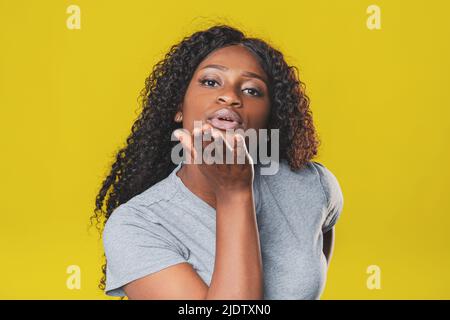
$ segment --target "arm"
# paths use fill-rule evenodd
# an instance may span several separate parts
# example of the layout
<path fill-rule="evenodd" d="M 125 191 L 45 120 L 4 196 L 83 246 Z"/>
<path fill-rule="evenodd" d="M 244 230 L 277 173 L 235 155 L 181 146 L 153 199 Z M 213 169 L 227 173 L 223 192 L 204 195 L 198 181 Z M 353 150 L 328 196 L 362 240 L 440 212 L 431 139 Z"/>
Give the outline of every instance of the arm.
<path fill-rule="evenodd" d="M 214 183 L 214 189 L 216 193 L 216 245 L 215 264 L 210 286 L 209 288 L 195 271 L 189 263 L 180 263 L 124 285 L 124 290 L 129 299 L 263 299 L 263 279 L 262 262 L 259 244 L 259 237 L 253 198 L 252 180 L 253 174 L 253 167 L 248 165 L 226 165 L 216 166 L 202 165 L 203 171 Z M 189 136 L 183 136 L 184 143 L 190 148 L 191 140 Z M 240 139 L 241 147 L 246 144 Z"/>
<path fill-rule="evenodd" d="M 248 192 L 228 194 L 221 197 L 217 204 L 217 217 L 216 256 L 215 265 L 210 288 L 207 295 L 207 299 L 253 299 L 255 300 L 263 298 L 263 276 L 262 263 L 259 242 L 260 244 L 253 199 L 251 188 Z"/>
<path fill-rule="evenodd" d="M 262 299 L 262 268 L 256 219 L 254 208 L 252 190 L 248 192 L 222 194 L 217 203 L 216 234 L 216 254 L 214 270 L 209 288 L 189 263 L 183 263 L 177 264 L 132 282 L 124 286 L 124 291 L 129 299 L 186 299 L 190 300 L 207 299 Z"/>
<path fill-rule="evenodd" d="M 334 240 L 335 234 L 334 227 L 327 232 L 323 234 L 323 252 L 327 260 L 328 265 L 329 265 L 332 255 L 334 247 Z"/>
<path fill-rule="evenodd" d="M 124 286 L 125 293 L 130 300 L 180 300 L 186 299 L 189 300 L 197 300 L 205 298 L 208 288 L 200 276 L 196 273 L 191 264 L 186 262 L 173 265 L 158 272 L 149 275 L 131 282 Z"/>

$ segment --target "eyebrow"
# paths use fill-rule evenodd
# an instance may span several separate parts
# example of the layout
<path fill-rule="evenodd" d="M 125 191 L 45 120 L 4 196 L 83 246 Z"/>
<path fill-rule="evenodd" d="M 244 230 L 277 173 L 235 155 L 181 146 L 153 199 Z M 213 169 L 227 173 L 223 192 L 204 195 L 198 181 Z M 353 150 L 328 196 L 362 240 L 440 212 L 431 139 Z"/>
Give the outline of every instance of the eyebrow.
<path fill-rule="evenodd" d="M 243 73 L 242 71 L 242 75 L 246 77 L 251 77 L 259 79 L 265 83 L 267 84 L 266 80 L 263 77 L 256 73 L 248 71 L 244 71 Z M 227 71 L 228 69 L 228 68 L 222 65 L 214 64 L 210 64 L 201 68 L 200 70 L 207 68 L 213 68 L 218 69 L 223 71 Z"/>

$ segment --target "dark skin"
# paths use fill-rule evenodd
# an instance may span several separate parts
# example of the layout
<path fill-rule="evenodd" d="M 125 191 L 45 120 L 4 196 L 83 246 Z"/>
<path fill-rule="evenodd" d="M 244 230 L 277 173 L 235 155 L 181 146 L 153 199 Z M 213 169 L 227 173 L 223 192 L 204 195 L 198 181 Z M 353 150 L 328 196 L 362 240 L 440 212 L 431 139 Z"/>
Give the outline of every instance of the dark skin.
<path fill-rule="evenodd" d="M 193 124 L 195 120 L 205 122 L 209 113 L 225 105 L 232 106 L 244 121 L 244 130 L 248 128 L 259 129 L 266 128 L 268 116 L 270 111 L 270 103 L 268 96 L 267 76 L 253 55 L 245 48 L 241 46 L 231 46 L 214 52 L 199 65 L 190 83 L 182 105 L 183 127 L 191 132 L 193 131 Z M 209 179 L 201 171 L 198 165 L 185 165 L 177 174 L 189 189 L 212 207 L 216 209 L 216 197 Z M 334 241 L 334 228 L 324 234 L 323 245 L 323 251 L 328 263 L 331 258 Z M 224 66 L 229 70 L 223 70 L 216 68 L 204 68 L 211 65 Z M 198 82 L 206 79 L 211 81 L 205 81 L 203 85 Z M 246 71 L 252 73 L 243 75 Z M 236 179 L 241 178 L 236 175 Z M 256 91 L 260 92 L 258 96 Z"/>
<path fill-rule="evenodd" d="M 184 164 L 177 174 L 188 189 L 216 210 L 216 253 L 214 269 L 209 288 L 189 263 L 180 263 L 127 284 L 124 289 L 129 299 L 263 299 L 263 272 L 259 236 L 256 220 L 252 185 L 254 174 L 252 161 L 246 151 L 247 159 L 246 164 Z M 247 151 L 245 141 L 238 134 L 225 142 L 225 131 L 214 128 L 206 123 L 200 131 L 194 131 L 194 121 L 201 121 L 205 123 L 210 114 L 224 107 L 231 108 L 241 116 L 244 130 L 251 128 L 258 130 L 266 127 L 270 109 L 270 103 L 266 75 L 255 56 L 244 47 L 239 45 L 234 45 L 216 50 L 204 59 L 197 68 L 190 82 L 180 108 L 183 126 L 188 132 L 181 132 L 177 135 L 191 158 L 199 157 L 192 148 L 193 137 L 209 131 L 215 140 L 224 141 L 224 145 L 235 152 L 239 149 Z M 331 255 L 332 242 L 332 231 L 324 235 L 324 251 L 328 261 Z"/>
<path fill-rule="evenodd" d="M 270 102 L 268 93 L 267 76 L 254 56 L 245 48 L 241 46 L 231 46 L 217 50 L 204 59 L 195 72 L 189 85 L 182 105 L 183 125 L 189 132 L 193 132 L 194 120 L 206 122 L 208 115 L 227 105 L 240 115 L 243 121 L 244 130 L 251 128 L 258 130 L 266 127 L 267 120 L 270 112 Z M 249 174 L 243 177 L 239 170 L 232 170 L 226 173 L 225 181 L 211 182 L 216 176 L 209 173 L 216 168 L 209 166 L 185 165 L 177 174 L 188 188 L 215 209 L 217 196 L 215 192 L 217 186 L 222 186 L 247 178 L 247 183 L 250 178 Z M 220 130 L 224 135 L 226 131 Z"/>

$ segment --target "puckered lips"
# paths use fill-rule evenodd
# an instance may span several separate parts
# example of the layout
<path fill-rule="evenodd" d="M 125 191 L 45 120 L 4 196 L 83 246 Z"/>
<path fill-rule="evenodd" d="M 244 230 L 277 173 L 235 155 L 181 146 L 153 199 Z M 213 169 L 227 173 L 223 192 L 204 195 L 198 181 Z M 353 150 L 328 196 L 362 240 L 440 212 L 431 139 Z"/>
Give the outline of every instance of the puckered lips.
<path fill-rule="evenodd" d="M 239 114 L 231 109 L 227 108 L 223 108 L 216 111 L 208 117 L 207 122 L 216 128 L 221 130 L 234 129 L 242 128 L 242 120 Z"/>

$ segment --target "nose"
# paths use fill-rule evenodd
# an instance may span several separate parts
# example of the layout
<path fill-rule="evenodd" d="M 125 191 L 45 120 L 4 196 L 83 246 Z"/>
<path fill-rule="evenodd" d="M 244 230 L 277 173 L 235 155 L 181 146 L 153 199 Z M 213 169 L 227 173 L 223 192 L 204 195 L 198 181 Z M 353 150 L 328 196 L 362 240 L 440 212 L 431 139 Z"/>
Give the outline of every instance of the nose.
<path fill-rule="evenodd" d="M 223 93 L 217 97 L 217 101 L 219 104 L 223 104 L 235 107 L 240 107 L 242 104 L 240 97 L 233 93 Z"/>

